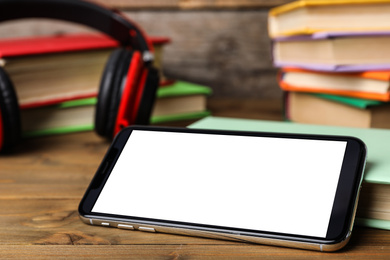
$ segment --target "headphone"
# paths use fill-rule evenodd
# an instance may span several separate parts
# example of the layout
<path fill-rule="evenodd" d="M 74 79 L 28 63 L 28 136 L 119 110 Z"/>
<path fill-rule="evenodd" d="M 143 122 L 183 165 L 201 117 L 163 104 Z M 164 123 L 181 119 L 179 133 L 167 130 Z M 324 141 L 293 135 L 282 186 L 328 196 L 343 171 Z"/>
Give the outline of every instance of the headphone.
<path fill-rule="evenodd" d="M 45 18 L 62 20 L 85 25 L 102 32 L 118 41 L 121 47 L 113 51 L 108 60 L 101 79 L 95 115 L 95 131 L 100 135 L 107 138 L 113 138 L 121 128 L 134 124 L 148 124 L 159 82 L 158 71 L 152 67 L 153 57 L 153 47 L 139 27 L 120 13 L 90 2 L 79 0 L 0 0 L 0 22 L 5 21 L 24 18 Z M 0 151 L 5 151 L 15 146 L 21 137 L 20 111 L 15 90 L 11 81 L 4 69 L 0 67 Z"/>

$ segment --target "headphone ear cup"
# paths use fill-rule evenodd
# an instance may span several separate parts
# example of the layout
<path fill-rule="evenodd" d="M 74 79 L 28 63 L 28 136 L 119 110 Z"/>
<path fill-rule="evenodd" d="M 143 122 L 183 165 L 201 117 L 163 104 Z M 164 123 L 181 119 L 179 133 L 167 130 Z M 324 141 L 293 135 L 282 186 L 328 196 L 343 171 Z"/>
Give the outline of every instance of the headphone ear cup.
<path fill-rule="evenodd" d="M 138 51 L 134 51 L 132 54 L 130 64 L 128 68 L 127 81 L 122 85 L 123 88 L 119 102 L 118 109 L 116 112 L 116 121 L 112 133 L 114 135 L 118 133 L 123 128 L 135 124 L 148 124 L 149 122 L 150 116 L 154 102 L 159 81 L 158 73 L 155 69 L 145 65 L 142 58 L 142 54 Z"/>
<path fill-rule="evenodd" d="M 0 131 L 0 151 L 2 152 L 8 150 L 14 146 L 20 140 L 21 134 L 20 112 L 16 94 L 12 83 L 9 77 L 5 71 L 0 67 Z"/>
<path fill-rule="evenodd" d="M 115 125 L 116 116 L 121 96 L 121 90 L 125 82 L 132 54 L 132 52 L 122 49 L 116 49 L 110 56 L 106 64 L 100 84 L 95 115 L 95 131 L 100 135 L 105 137 L 112 138 L 114 125 Z"/>

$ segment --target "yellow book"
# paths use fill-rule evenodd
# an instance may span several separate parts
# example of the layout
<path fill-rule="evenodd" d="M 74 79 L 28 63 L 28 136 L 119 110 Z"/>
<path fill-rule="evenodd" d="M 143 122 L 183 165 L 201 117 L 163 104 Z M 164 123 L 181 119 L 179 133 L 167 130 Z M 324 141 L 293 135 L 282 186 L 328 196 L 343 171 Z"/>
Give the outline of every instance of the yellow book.
<path fill-rule="evenodd" d="M 301 0 L 290 3 L 271 9 L 269 13 L 268 20 L 269 34 L 271 38 L 283 36 L 287 36 L 305 34 L 310 34 L 322 31 L 346 31 L 350 32 L 365 31 L 372 32 L 390 30 L 390 21 L 389 17 L 390 9 L 390 0 Z"/>

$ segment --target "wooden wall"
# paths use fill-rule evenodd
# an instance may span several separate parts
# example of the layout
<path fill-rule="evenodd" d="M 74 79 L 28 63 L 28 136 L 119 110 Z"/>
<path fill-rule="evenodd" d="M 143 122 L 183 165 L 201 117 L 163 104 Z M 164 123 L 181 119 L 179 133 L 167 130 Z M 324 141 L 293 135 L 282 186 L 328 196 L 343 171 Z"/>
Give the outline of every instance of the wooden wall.
<path fill-rule="evenodd" d="M 228 9 L 242 9 L 265 8 L 270 8 L 293 1 L 291 0 L 142 0 L 144 1 L 136 0 L 94 0 L 97 2 L 116 8 L 124 10 L 130 10 L 138 9 L 149 10 L 154 9 L 158 10 L 167 9 L 191 10 L 198 9 L 211 9 L 215 10 Z"/>
<path fill-rule="evenodd" d="M 133 20 L 140 24 L 149 35 L 158 36 L 167 36 L 173 41 L 165 47 L 163 62 L 165 74 L 170 77 L 207 85 L 213 88 L 215 97 L 242 97 L 265 98 L 277 98 L 281 96 L 276 80 L 276 69 L 272 67 L 271 58 L 271 44 L 267 34 L 267 15 L 269 8 L 289 1 L 286 0 L 149 0 L 145 1 L 131 0 L 100 0 L 103 4 L 122 10 Z M 31 35 L 42 35 L 56 33 L 90 31 L 84 27 L 56 21 L 32 20 L 30 19 L 0 24 L 0 38 Z"/>

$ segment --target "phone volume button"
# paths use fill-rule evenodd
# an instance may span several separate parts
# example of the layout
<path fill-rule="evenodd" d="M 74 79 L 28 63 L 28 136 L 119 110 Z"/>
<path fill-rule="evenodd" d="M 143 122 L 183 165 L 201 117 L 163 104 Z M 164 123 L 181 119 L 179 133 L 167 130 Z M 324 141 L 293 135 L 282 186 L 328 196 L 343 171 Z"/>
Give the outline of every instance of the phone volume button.
<path fill-rule="evenodd" d="M 148 232 L 156 232 L 154 228 L 148 227 L 141 227 L 141 225 L 138 229 L 138 230 Z"/>
<path fill-rule="evenodd" d="M 118 224 L 117 227 L 121 229 L 134 230 L 134 226 L 126 224 Z"/>
<path fill-rule="evenodd" d="M 101 174 L 105 174 L 108 169 L 109 165 L 109 162 L 107 161 L 103 163 L 102 167 Z"/>

